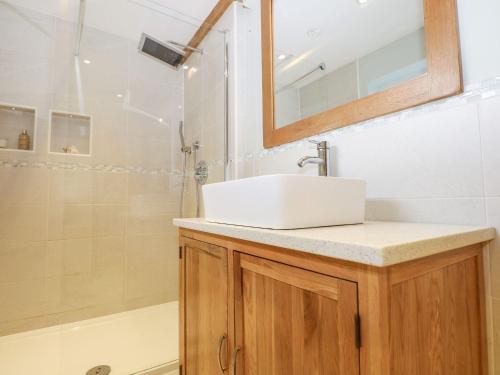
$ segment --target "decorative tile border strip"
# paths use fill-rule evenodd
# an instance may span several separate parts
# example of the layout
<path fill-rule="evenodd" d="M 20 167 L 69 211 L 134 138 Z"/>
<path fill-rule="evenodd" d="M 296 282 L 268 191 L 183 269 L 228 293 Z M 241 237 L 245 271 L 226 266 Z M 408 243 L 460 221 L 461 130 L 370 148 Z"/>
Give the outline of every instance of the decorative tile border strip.
<path fill-rule="evenodd" d="M 329 131 L 324 133 L 270 149 L 256 150 L 239 156 L 231 161 L 238 162 L 256 160 L 284 152 L 304 146 L 308 140 L 329 140 L 343 134 L 361 131 L 368 127 L 380 125 L 382 123 L 395 122 L 419 116 L 423 114 L 437 112 L 446 109 L 481 101 L 495 97 L 500 97 L 500 76 L 467 86 L 462 94 L 402 111 L 351 125 L 346 127 Z"/>
<path fill-rule="evenodd" d="M 62 162 L 38 161 L 14 160 L 0 160 L 0 168 L 26 168 L 41 169 L 89 172 L 109 173 L 120 174 L 132 174 L 158 176 L 169 176 L 182 177 L 182 171 L 177 169 L 155 168 L 150 168 L 139 166 L 122 166 L 99 164 L 74 163 Z M 207 161 L 208 167 L 211 168 L 223 167 L 224 163 L 223 160 L 213 160 Z M 186 173 L 186 177 L 194 177 L 194 172 L 192 167 L 188 166 Z"/>
<path fill-rule="evenodd" d="M 150 168 L 139 166 L 120 166 L 100 164 L 71 163 L 63 162 L 37 161 L 13 160 L 0 160 L 0 168 L 32 168 L 54 170 L 81 171 L 85 171 L 106 173 L 127 174 L 153 175 L 166 176 L 180 176 L 183 174 L 178 170 L 172 170 L 160 168 Z"/>

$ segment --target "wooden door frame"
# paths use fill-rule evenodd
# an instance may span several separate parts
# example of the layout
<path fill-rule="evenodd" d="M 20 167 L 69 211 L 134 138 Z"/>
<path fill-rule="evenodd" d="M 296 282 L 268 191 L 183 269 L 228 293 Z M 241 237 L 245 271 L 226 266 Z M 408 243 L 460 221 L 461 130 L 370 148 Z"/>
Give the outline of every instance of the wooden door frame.
<path fill-rule="evenodd" d="M 428 70 L 426 74 L 378 93 L 370 95 L 295 122 L 284 127 L 277 128 L 275 123 L 274 72 L 273 9 L 273 0 L 261 0 L 262 76 L 263 106 L 263 142 L 265 148 L 270 148 L 363 121 L 426 103 L 463 92 L 463 85 L 458 24 L 458 14 L 456 0 L 422 0 L 424 4 L 424 19 Z"/>

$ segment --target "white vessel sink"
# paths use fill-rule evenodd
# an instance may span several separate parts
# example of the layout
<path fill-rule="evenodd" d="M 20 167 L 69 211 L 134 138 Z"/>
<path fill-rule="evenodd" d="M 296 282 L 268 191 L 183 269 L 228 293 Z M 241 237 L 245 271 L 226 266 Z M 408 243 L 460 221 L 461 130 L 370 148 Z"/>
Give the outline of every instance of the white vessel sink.
<path fill-rule="evenodd" d="M 293 229 L 362 223 L 364 221 L 366 184 L 364 180 L 343 178 L 294 175 L 267 175 L 206 185 L 203 186 L 203 194 L 206 220 L 212 222 L 273 229 Z"/>

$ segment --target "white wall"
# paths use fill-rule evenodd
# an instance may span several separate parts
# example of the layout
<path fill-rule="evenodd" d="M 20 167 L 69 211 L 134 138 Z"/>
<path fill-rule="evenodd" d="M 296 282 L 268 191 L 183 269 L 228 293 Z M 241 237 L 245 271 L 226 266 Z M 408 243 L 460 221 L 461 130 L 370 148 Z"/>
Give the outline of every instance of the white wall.
<path fill-rule="evenodd" d="M 500 0 L 458 0 L 466 93 L 460 96 L 324 134 L 316 138 L 328 140 L 335 150 L 334 175 L 365 178 L 368 183 L 368 196 L 367 213 L 369 219 L 484 225 L 494 225 L 500 231 L 500 24 L 497 19 L 500 12 Z M 233 31 L 235 54 L 233 77 L 234 96 L 232 106 L 236 111 L 233 124 L 234 158 L 233 162 L 234 176 L 238 178 L 273 173 L 297 173 L 316 174 L 316 168 L 298 169 L 295 161 L 301 156 L 316 152 L 305 140 L 264 151 L 262 144 L 262 116 L 260 30 L 260 9 L 258 0 L 247 0 L 248 9 L 234 4 L 236 27 Z M 498 340 L 497 345 L 491 345 L 492 357 L 500 363 L 500 275 L 500 246 L 497 241 L 490 249 L 488 265 L 488 302 L 493 318 L 489 319 L 492 332 L 490 341 Z M 500 364 L 495 372 L 500 374 Z"/>

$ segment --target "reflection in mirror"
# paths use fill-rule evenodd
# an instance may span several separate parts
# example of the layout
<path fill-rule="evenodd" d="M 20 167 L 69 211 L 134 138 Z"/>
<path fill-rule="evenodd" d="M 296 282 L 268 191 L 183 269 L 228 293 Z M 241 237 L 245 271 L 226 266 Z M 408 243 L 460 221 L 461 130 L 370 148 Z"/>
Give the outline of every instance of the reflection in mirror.
<path fill-rule="evenodd" d="M 274 50 L 274 65 L 275 127 L 280 128 L 305 118 L 384 90 L 427 73 L 426 45 L 424 27 L 423 0 L 308 0 L 273 0 Z"/>

